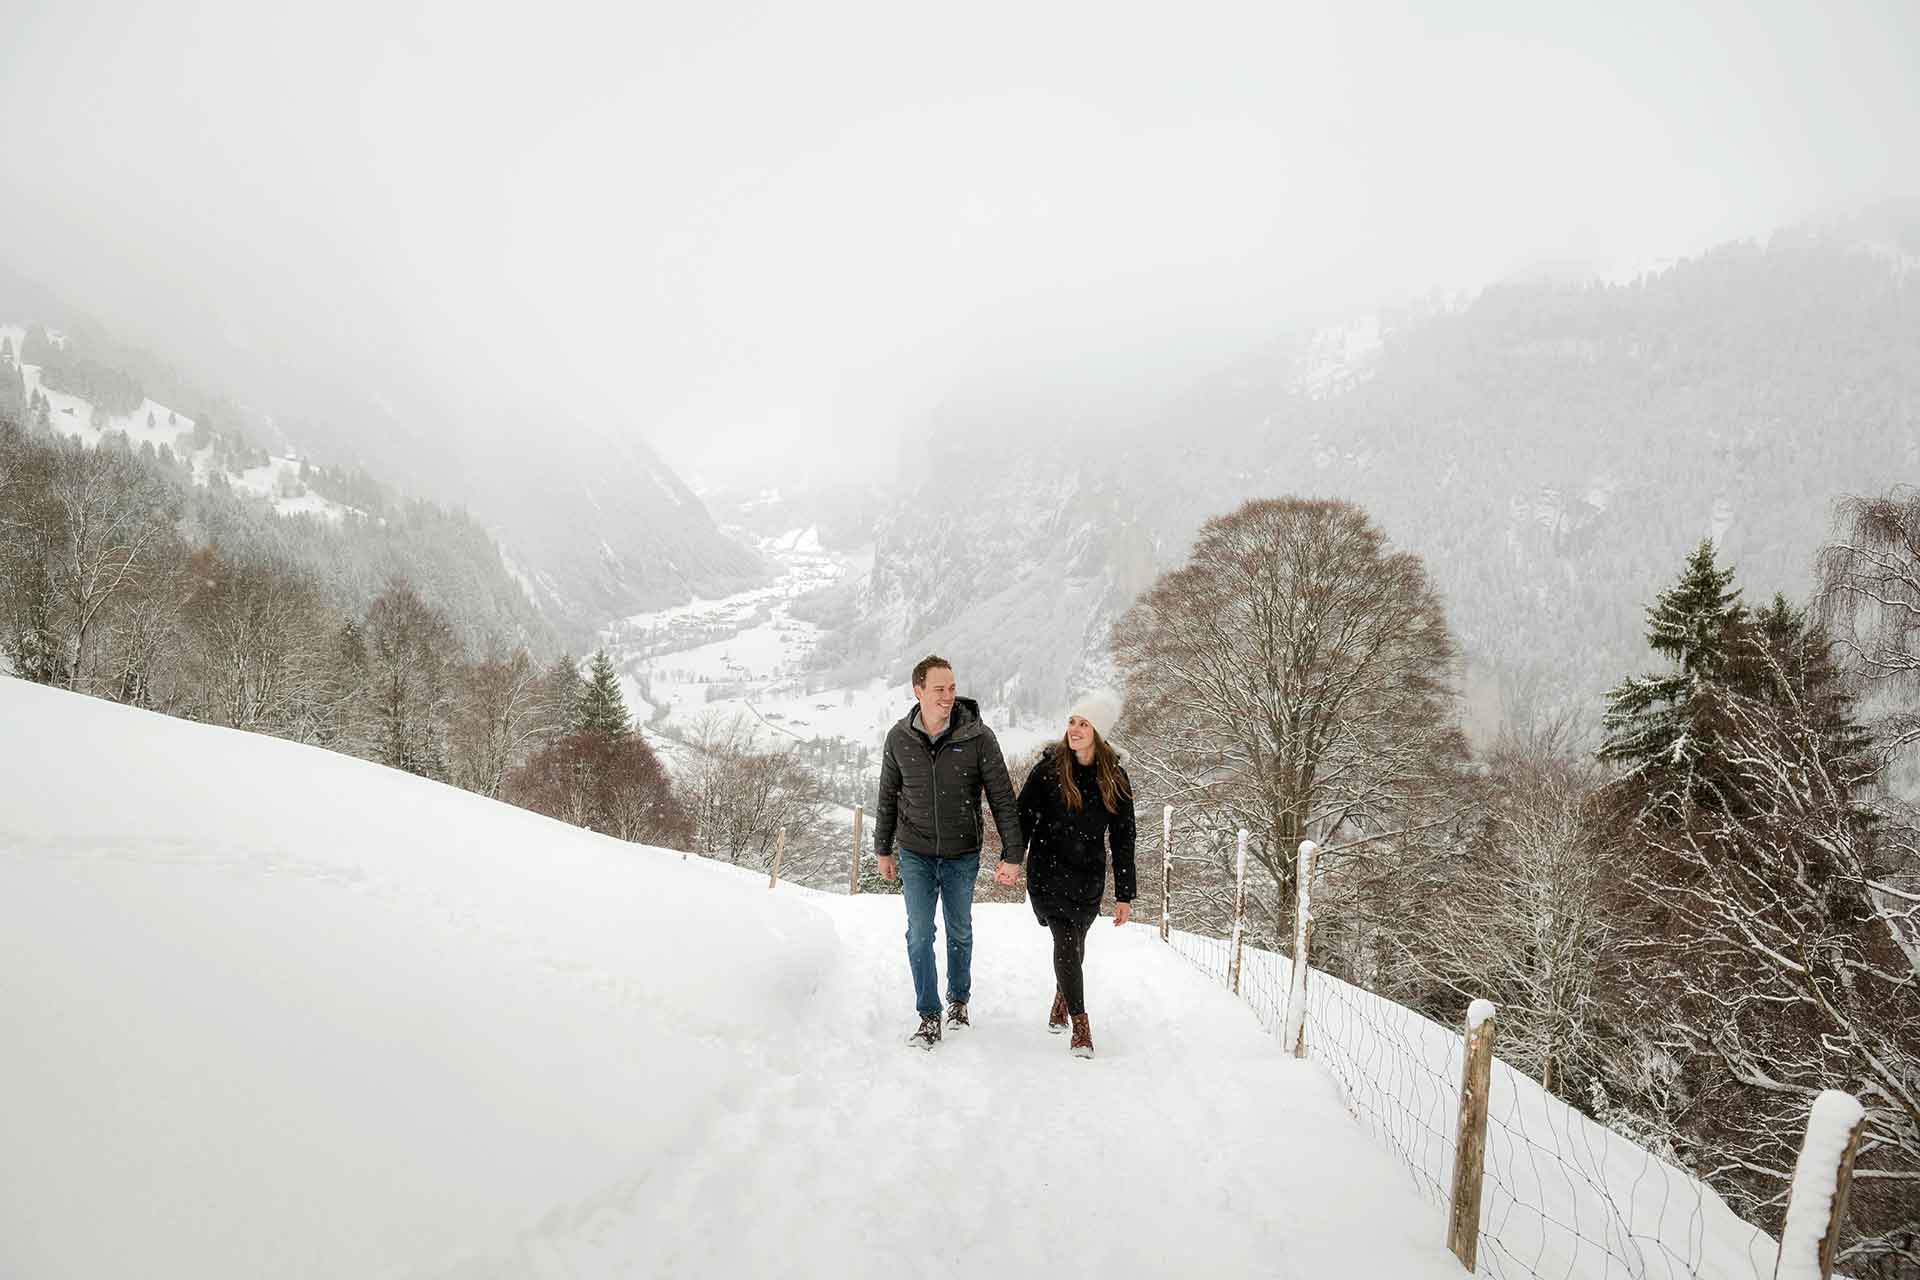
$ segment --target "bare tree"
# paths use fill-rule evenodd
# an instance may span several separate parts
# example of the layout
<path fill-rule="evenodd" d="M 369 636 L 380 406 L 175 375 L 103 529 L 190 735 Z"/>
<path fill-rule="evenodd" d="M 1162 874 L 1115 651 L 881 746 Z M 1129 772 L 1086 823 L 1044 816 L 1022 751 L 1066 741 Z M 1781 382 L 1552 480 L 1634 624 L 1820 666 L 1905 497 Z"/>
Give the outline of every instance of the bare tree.
<path fill-rule="evenodd" d="M 536 750 L 525 765 L 504 775 L 500 792 L 510 802 L 625 841 L 683 849 L 692 842 L 693 825 L 653 751 L 637 733 L 617 737 L 596 733 L 574 733 L 560 738 Z"/>
<path fill-rule="evenodd" d="M 520 754 L 549 733 L 550 726 L 542 696 L 543 675 L 524 648 L 507 657 L 491 656 L 474 665 L 462 676 L 452 736 L 455 782 L 489 797 L 499 795 L 502 777 Z"/>
<path fill-rule="evenodd" d="M 389 585 L 370 605 L 365 630 L 365 649 L 368 672 L 367 694 L 373 713 L 374 757 L 384 764 L 424 776 L 444 779 L 447 769 L 446 727 L 451 708 L 454 672 L 461 657 L 450 623 L 440 611 L 424 601 L 409 584 L 397 581 Z"/>
<path fill-rule="evenodd" d="M 157 546 L 143 580 L 107 615 L 99 663 L 102 686 L 118 701 L 172 714 L 191 705 L 192 665 L 182 650 L 182 615 L 193 590 L 192 557 L 185 545 L 169 537 Z"/>
<path fill-rule="evenodd" d="M 804 883 L 836 882 L 845 875 L 849 851 L 838 838 L 836 825 L 827 820 L 831 808 L 819 779 L 792 750 L 762 748 L 753 722 L 741 714 L 724 719 L 711 711 L 699 721 L 687 743 L 688 756 L 680 771 L 682 792 L 696 826 L 696 849 L 705 855 L 755 867 L 770 866 L 781 829 L 787 832 L 783 876 Z"/>
<path fill-rule="evenodd" d="M 0 424 L 0 608 L 4 608 L 4 633 L 0 633 L 0 651 L 16 676 L 41 683 L 64 685 L 70 682 L 65 646 L 60 631 L 61 596 L 53 569 L 65 537 L 64 516 L 52 497 L 52 474 L 59 461 L 59 450 L 28 438 L 10 424 Z"/>
<path fill-rule="evenodd" d="M 1157 800 L 1177 804 L 1185 845 L 1225 860 L 1237 826 L 1251 830 L 1250 853 L 1271 888 L 1273 937 L 1282 935 L 1292 906 L 1295 850 L 1301 838 L 1320 840 L 1328 875 L 1340 876 L 1344 860 L 1416 837 L 1452 819 L 1462 808 L 1455 793 L 1464 746 L 1454 722 L 1453 669 L 1456 653 L 1440 603 L 1418 556 L 1393 550 L 1360 509 L 1342 501 L 1291 499 L 1253 501 L 1203 526 L 1187 564 L 1161 577 L 1115 627 L 1111 648 L 1126 683 L 1128 740 L 1135 748 L 1135 780 Z"/>
<path fill-rule="evenodd" d="M 1902 486 L 1873 498 L 1849 497 L 1836 504 L 1834 539 L 1817 558 L 1820 587 L 1818 615 L 1851 668 L 1901 703 L 1882 726 L 1881 738 L 1890 754 L 1920 742 L 1920 659 L 1920 489 Z"/>
<path fill-rule="evenodd" d="M 1523 740 L 1512 740 L 1495 750 L 1484 786 L 1484 806 L 1461 842 L 1427 864 L 1420 882 L 1403 875 L 1394 888 L 1403 903 L 1414 888 L 1423 907 L 1391 934 L 1400 965 L 1445 989 L 1448 1015 L 1473 998 L 1493 999 L 1502 1010 L 1501 1057 L 1540 1080 L 1545 1089 L 1572 1099 L 1604 1053 L 1595 1036 L 1605 975 L 1613 968 L 1622 940 L 1615 924 L 1626 851 L 1604 845 L 1605 828 L 1596 818 L 1600 780 L 1590 765 Z"/>
<path fill-rule="evenodd" d="M 329 615 L 316 584 L 293 566 L 267 563 L 235 564 L 221 561 L 209 551 L 195 557 L 199 585 L 185 611 L 198 656 L 203 713 L 211 722 L 308 741 L 328 699 Z"/>
<path fill-rule="evenodd" d="M 62 605 L 61 625 L 69 687 L 84 691 L 93 683 L 88 672 L 88 644 L 104 612 L 121 593 L 137 585 L 172 530 L 175 504 L 172 494 L 123 450 L 62 448 L 51 473 L 51 496 L 61 518 L 61 537 L 52 560 L 51 577 Z"/>

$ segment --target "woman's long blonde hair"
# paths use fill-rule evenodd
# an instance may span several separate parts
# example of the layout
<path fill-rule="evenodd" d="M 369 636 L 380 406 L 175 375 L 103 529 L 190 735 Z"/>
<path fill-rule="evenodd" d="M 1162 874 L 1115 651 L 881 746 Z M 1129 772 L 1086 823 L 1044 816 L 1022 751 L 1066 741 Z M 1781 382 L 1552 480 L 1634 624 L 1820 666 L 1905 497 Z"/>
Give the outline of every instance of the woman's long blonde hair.
<path fill-rule="evenodd" d="M 1110 813 L 1116 813 L 1120 798 L 1131 798 L 1130 787 L 1120 770 L 1116 753 L 1095 729 L 1093 749 L 1096 781 L 1104 807 Z M 1054 766 L 1058 785 L 1069 811 L 1077 813 L 1083 808 L 1084 799 L 1072 776 L 1074 753 L 1064 734 L 1054 752 Z"/>

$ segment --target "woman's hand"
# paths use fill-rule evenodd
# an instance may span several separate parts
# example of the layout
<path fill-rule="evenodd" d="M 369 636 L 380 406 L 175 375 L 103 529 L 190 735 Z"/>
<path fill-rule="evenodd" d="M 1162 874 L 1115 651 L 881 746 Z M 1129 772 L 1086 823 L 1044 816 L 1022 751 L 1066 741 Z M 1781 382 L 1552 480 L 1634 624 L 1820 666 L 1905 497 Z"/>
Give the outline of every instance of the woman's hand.
<path fill-rule="evenodd" d="M 1114 923 L 1116 927 L 1127 924 L 1131 915 L 1131 903 L 1123 901 L 1115 903 L 1114 914 Z"/>

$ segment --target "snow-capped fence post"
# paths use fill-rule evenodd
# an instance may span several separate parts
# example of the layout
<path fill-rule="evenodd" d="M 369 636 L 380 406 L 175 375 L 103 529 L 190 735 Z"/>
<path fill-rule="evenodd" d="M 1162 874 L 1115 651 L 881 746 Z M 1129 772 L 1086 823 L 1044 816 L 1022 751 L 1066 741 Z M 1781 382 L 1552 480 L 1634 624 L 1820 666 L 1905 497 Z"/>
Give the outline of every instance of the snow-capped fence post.
<path fill-rule="evenodd" d="M 1287 1010 L 1282 1042 L 1297 1059 L 1306 1057 L 1305 1029 L 1306 997 L 1313 918 L 1311 910 L 1311 885 L 1319 847 L 1308 839 L 1298 846 L 1295 935 Z"/>
<path fill-rule="evenodd" d="M 856 805 L 854 810 L 852 842 L 852 857 L 848 893 L 855 896 L 859 893 L 863 837 L 864 805 Z"/>
<path fill-rule="evenodd" d="M 1836 1090 L 1826 1090 L 1815 1099 L 1796 1164 L 1774 1272 L 1776 1280 L 1830 1280 L 1840 1225 L 1844 1217 L 1855 1157 L 1865 1110 L 1855 1096 Z"/>
<path fill-rule="evenodd" d="M 1173 806 L 1169 804 L 1163 807 L 1163 848 L 1159 931 L 1160 941 L 1169 942 L 1170 913 L 1171 847 L 1171 830 Z"/>
<path fill-rule="evenodd" d="M 776 886 L 783 857 L 787 834 L 787 829 L 783 826 L 779 829 L 776 848 L 769 875 L 769 890 Z"/>
<path fill-rule="evenodd" d="M 1240 991 L 1245 900 L 1245 878 L 1248 836 L 1248 830 L 1242 827 L 1238 832 L 1234 905 L 1230 959 L 1229 988 L 1237 996 Z"/>
<path fill-rule="evenodd" d="M 1474 1000 L 1468 1010 L 1454 1171 L 1448 1227 L 1448 1246 L 1470 1274 L 1475 1269 L 1480 1225 L 1489 1093 L 1496 1025 L 1494 1004 L 1485 1000 Z"/>

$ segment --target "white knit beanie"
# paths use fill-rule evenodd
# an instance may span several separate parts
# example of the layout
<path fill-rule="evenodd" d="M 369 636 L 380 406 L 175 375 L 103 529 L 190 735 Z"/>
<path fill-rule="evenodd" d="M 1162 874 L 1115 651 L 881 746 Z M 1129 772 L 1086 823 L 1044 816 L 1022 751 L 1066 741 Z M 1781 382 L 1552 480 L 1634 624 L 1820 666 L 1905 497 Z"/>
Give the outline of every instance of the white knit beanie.
<path fill-rule="evenodd" d="M 1078 716 L 1088 721 L 1094 728 L 1102 740 L 1110 740 L 1111 733 L 1120 716 L 1122 705 L 1119 696 L 1111 690 L 1102 688 L 1083 695 L 1069 711 L 1069 717 Z"/>

